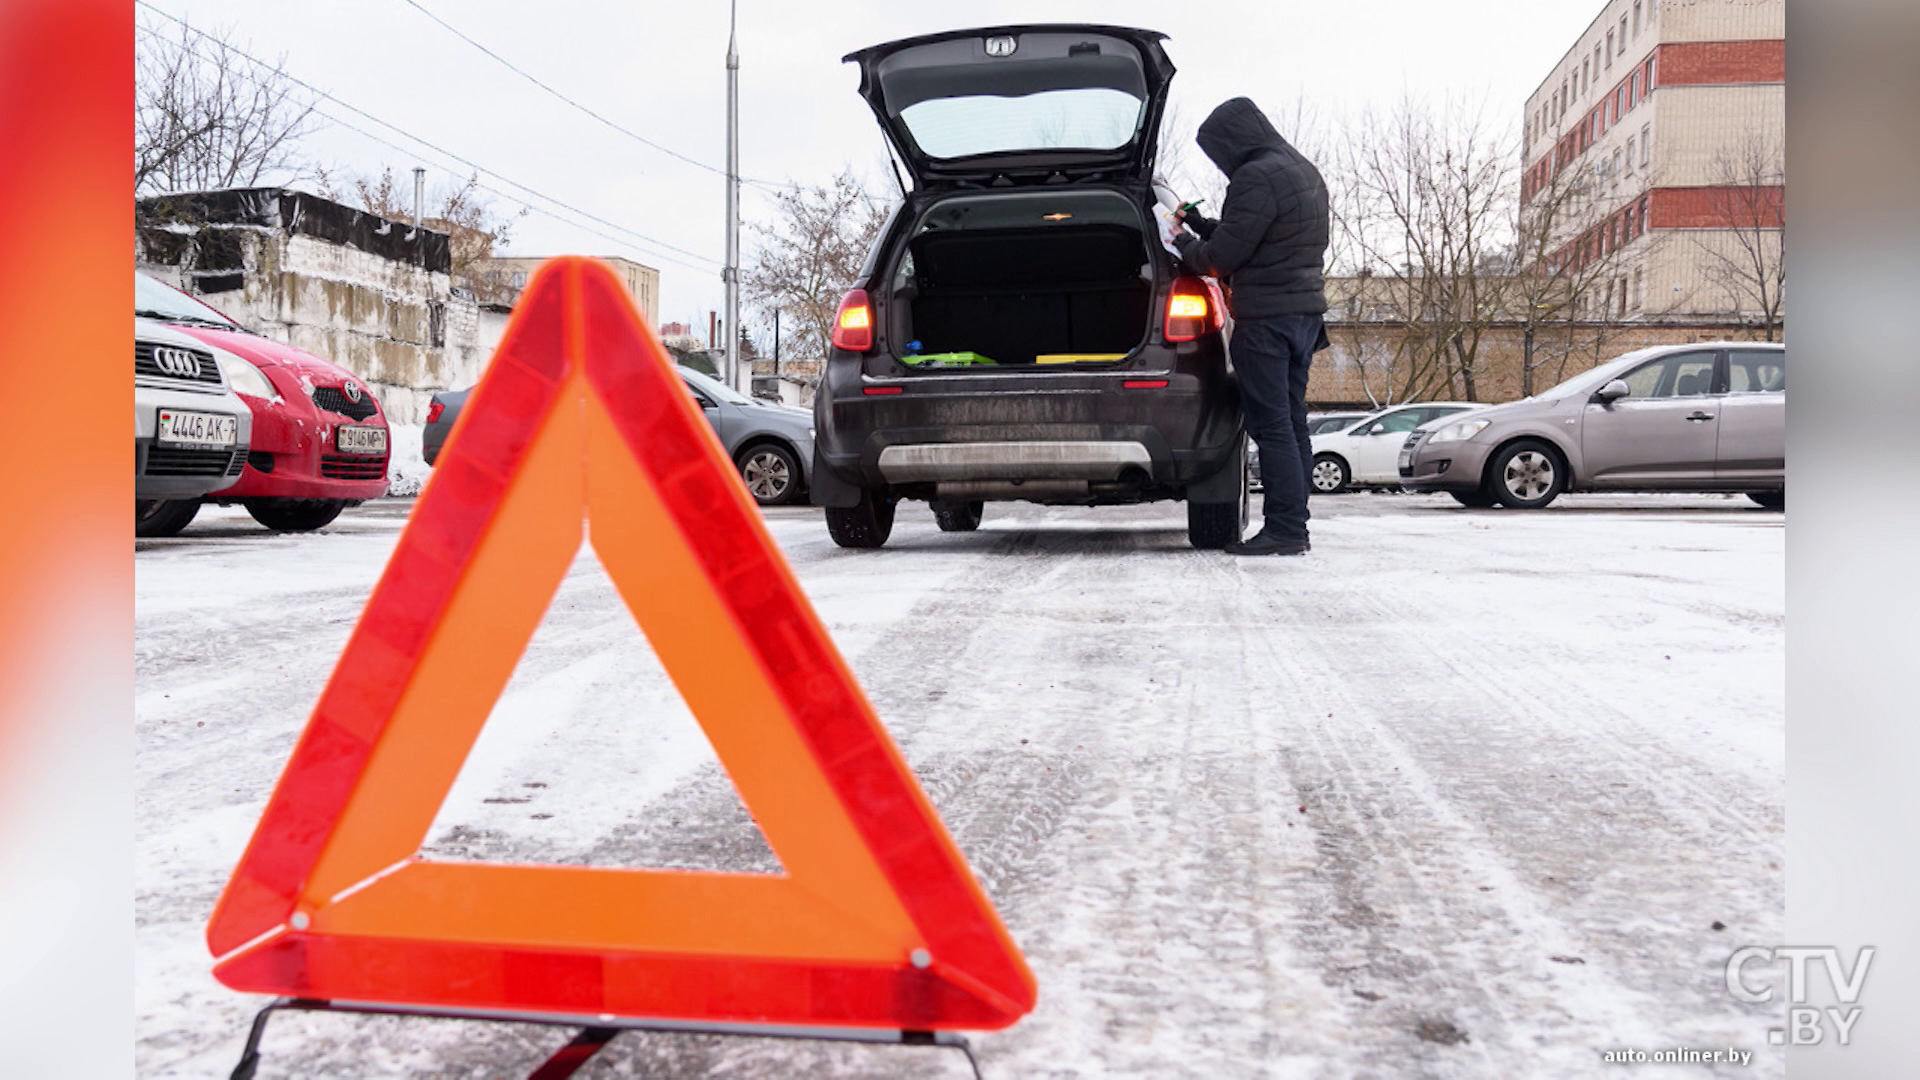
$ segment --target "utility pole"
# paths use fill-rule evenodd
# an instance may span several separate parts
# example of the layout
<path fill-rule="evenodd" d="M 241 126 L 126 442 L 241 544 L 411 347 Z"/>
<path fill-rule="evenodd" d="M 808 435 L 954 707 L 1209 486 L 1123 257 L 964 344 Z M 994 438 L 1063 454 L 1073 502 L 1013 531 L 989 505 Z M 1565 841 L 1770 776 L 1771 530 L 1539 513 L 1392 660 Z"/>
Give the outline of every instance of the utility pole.
<path fill-rule="evenodd" d="M 725 262 L 723 270 L 725 294 L 725 363 L 728 383 L 738 392 L 749 393 L 748 380 L 741 371 L 737 327 L 739 323 L 739 208 L 740 182 L 738 172 L 738 99 L 737 76 L 739 63 L 736 42 L 737 0 L 730 0 L 729 40 L 726 58 L 727 75 L 726 222 Z"/>

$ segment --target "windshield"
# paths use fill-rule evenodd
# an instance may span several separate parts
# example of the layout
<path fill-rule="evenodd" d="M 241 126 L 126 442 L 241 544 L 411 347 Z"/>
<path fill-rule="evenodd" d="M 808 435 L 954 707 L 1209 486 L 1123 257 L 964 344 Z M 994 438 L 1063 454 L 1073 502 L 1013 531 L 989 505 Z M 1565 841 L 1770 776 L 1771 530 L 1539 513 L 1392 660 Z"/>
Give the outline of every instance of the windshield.
<path fill-rule="evenodd" d="M 1540 398 L 1557 398 L 1598 389 L 1625 367 L 1644 356 L 1651 355 L 1656 349 L 1650 348 L 1628 353 L 1568 379 L 1535 395 Z"/>
<path fill-rule="evenodd" d="M 181 292 L 145 275 L 135 272 L 135 314 L 164 321 L 204 322 L 237 329 L 239 325 L 216 310 Z"/>
<path fill-rule="evenodd" d="M 711 397 L 735 404 L 754 404 L 751 400 L 717 380 L 702 373 L 682 366 L 678 372 L 689 384 Z"/>
<path fill-rule="evenodd" d="M 1100 88 L 1085 88 L 1042 92 L 1020 97 L 969 96 L 925 101 L 906 108 L 900 115 L 919 147 L 932 158 L 949 159 L 983 154 L 1041 149 L 1084 149 L 1106 151 L 1122 148 L 1134 139 L 1146 102 L 1123 91 Z"/>

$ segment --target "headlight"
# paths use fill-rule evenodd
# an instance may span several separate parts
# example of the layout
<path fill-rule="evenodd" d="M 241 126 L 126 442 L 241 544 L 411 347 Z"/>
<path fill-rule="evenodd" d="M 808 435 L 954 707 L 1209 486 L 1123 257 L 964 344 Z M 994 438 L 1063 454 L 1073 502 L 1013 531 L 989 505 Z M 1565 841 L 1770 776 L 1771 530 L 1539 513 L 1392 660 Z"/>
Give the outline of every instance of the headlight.
<path fill-rule="evenodd" d="M 1438 429 L 1427 440 L 1428 444 L 1448 443 L 1469 439 L 1489 426 L 1490 421 L 1483 419 L 1458 422 Z"/>
<path fill-rule="evenodd" d="M 218 360 L 221 369 L 229 385 L 235 392 L 268 401 L 277 401 L 280 397 L 266 376 L 250 363 L 237 357 L 222 355 Z"/>

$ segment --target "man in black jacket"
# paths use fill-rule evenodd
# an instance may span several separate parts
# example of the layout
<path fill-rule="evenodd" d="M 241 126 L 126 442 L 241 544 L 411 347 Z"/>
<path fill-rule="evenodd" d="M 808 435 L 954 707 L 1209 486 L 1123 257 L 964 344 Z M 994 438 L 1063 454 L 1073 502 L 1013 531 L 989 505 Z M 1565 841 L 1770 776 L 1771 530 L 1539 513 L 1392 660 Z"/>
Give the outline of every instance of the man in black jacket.
<path fill-rule="evenodd" d="M 1259 534 L 1226 547 L 1236 555 L 1300 555 L 1308 551 L 1307 507 L 1312 455 L 1306 420 L 1305 396 L 1312 353 L 1326 347 L 1323 263 L 1330 232 L 1329 197 L 1316 166 L 1279 135 L 1250 99 L 1234 98 L 1216 108 L 1198 129 L 1196 143 L 1230 180 L 1218 222 L 1187 212 L 1181 222 L 1196 233 L 1179 232 L 1174 240 L 1188 268 L 1224 281 L 1234 322 L 1230 351 L 1237 377 L 1246 429 L 1259 448 L 1266 521 Z"/>

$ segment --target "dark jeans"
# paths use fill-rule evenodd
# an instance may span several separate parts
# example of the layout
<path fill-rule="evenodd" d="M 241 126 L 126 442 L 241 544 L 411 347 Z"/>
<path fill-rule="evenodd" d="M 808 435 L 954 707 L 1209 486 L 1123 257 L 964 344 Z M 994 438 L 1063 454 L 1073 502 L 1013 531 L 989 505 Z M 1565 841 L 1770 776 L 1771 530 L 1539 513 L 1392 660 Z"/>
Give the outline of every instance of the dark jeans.
<path fill-rule="evenodd" d="M 1313 352 L 1322 335 L 1323 319 L 1321 315 L 1288 315 L 1236 320 L 1229 348 L 1238 383 L 1246 431 L 1259 448 L 1266 532 L 1289 539 L 1306 540 L 1312 454 L 1306 419 L 1305 397 Z"/>

